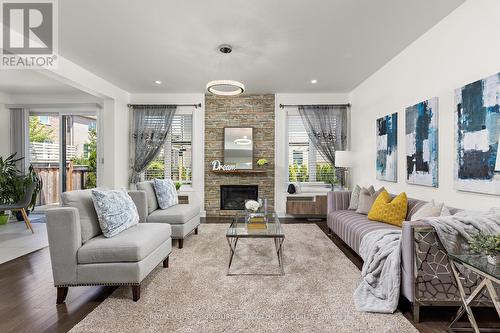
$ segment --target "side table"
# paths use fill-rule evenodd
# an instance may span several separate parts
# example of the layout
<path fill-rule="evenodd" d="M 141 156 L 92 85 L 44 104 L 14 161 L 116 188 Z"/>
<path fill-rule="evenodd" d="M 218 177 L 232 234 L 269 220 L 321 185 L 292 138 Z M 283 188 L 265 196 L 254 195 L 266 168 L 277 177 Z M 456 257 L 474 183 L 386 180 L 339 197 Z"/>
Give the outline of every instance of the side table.
<path fill-rule="evenodd" d="M 498 315 L 500 318 L 500 300 L 495 289 L 495 284 L 500 286 L 500 266 L 489 264 L 485 256 L 478 255 L 456 254 L 448 254 L 448 256 L 460 295 L 463 303 L 449 326 L 449 331 L 454 332 L 453 327 L 463 314 L 465 311 L 473 329 L 476 333 L 480 332 L 479 328 L 475 319 L 470 304 L 480 295 L 485 287 L 494 305 Z M 468 296 L 465 293 L 461 280 L 463 280 L 457 265 L 461 265 L 482 277 L 483 279 L 474 291 Z M 493 331 L 490 329 L 487 328 L 480 330 L 484 332 Z M 498 328 L 494 331 L 498 332 Z"/>

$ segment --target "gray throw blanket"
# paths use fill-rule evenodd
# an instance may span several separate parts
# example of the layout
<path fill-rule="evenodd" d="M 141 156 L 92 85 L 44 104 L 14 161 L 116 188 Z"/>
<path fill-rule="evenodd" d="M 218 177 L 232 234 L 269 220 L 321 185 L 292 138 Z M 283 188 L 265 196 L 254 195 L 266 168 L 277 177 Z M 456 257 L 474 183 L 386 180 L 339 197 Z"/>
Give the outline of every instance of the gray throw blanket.
<path fill-rule="evenodd" d="M 437 233 L 441 242 L 448 253 L 452 253 L 457 254 L 470 252 L 468 242 L 474 234 L 481 232 L 495 235 L 500 234 L 500 210 L 497 208 L 493 208 L 487 212 L 477 212 L 463 211 L 451 216 L 436 217 L 423 219 L 426 222 L 433 226 Z"/>
<path fill-rule="evenodd" d="M 360 245 L 360 254 L 364 262 L 361 274 L 361 282 L 354 294 L 354 299 L 356 307 L 358 311 L 385 313 L 392 313 L 396 310 L 399 299 L 401 274 L 400 270 L 401 254 L 401 230 L 387 229 L 370 232 L 364 236 Z"/>

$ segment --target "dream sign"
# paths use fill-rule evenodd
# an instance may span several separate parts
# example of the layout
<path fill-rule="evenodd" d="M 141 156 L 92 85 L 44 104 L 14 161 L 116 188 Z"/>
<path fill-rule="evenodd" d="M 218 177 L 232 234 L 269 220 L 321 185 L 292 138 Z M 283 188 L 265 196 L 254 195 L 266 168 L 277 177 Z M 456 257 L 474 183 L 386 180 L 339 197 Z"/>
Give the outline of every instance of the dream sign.
<path fill-rule="evenodd" d="M 234 165 L 226 165 L 222 164 L 219 160 L 215 160 L 213 161 L 212 162 L 212 170 L 215 171 L 231 171 L 236 170 L 236 166 Z"/>

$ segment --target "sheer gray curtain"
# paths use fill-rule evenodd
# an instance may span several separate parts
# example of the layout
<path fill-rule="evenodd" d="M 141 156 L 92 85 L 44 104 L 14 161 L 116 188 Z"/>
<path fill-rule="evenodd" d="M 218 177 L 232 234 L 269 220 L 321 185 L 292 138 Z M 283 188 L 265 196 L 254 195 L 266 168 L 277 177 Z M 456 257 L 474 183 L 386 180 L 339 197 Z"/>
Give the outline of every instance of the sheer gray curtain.
<path fill-rule="evenodd" d="M 140 181 L 141 174 L 145 171 L 150 162 L 159 154 L 168 135 L 177 106 L 165 105 L 130 105 L 132 114 L 131 135 L 131 173 L 130 182 L 134 184 Z"/>
<path fill-rule="evenodd" d="M 29 125 L 29 109 L 23 108 L 10 108 L 11 116 L 11 146 L 10 148 L 11 154 L 16 153 L 16 158 L 24 157 L 24 159 L 20 160 L 17 165 L 19 170 L 27 171 L 26 170 L 30 160 L 29 152 L 30 144 L 28 123 Z"/>
<path fill-rule="evenodd" d="M 323 157 L 334 166 L 335 164 L 335 150 L 345 150 L 347 145 L 347 113 L 348 105 L 343 105 L 339 106 L 335 105 L 313 105 L 307 106 L 303 105 L 298 108 L 306 131 L 310 140 Z"/>

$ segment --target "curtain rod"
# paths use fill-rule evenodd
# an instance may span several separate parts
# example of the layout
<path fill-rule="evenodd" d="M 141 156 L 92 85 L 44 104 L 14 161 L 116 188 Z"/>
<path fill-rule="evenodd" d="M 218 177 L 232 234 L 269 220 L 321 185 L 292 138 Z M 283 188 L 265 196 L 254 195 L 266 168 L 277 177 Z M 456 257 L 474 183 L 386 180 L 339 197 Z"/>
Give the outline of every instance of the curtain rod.
<path fill-rule="evenodd" d="M 199 103 L 197 104 L 127 104 L 128 107 L 151 106 L 165 106 L 169 107 L 174 106 L 178 107 L 187 106 L 191 106 L 196 108 L 200 107 L 201 109 L 202 105 L 203 104 Z"/>
<path fill-rule="evenodd" d="M 333 107 L 345 106 L 349 107 L 352 105 L 349 103 L 345 104 L 317 104 L 309 105 L 291 104 L 279 104 L 279 107 L 282 109 L 286 107 L 306 106 L 335 106 Z"/>

